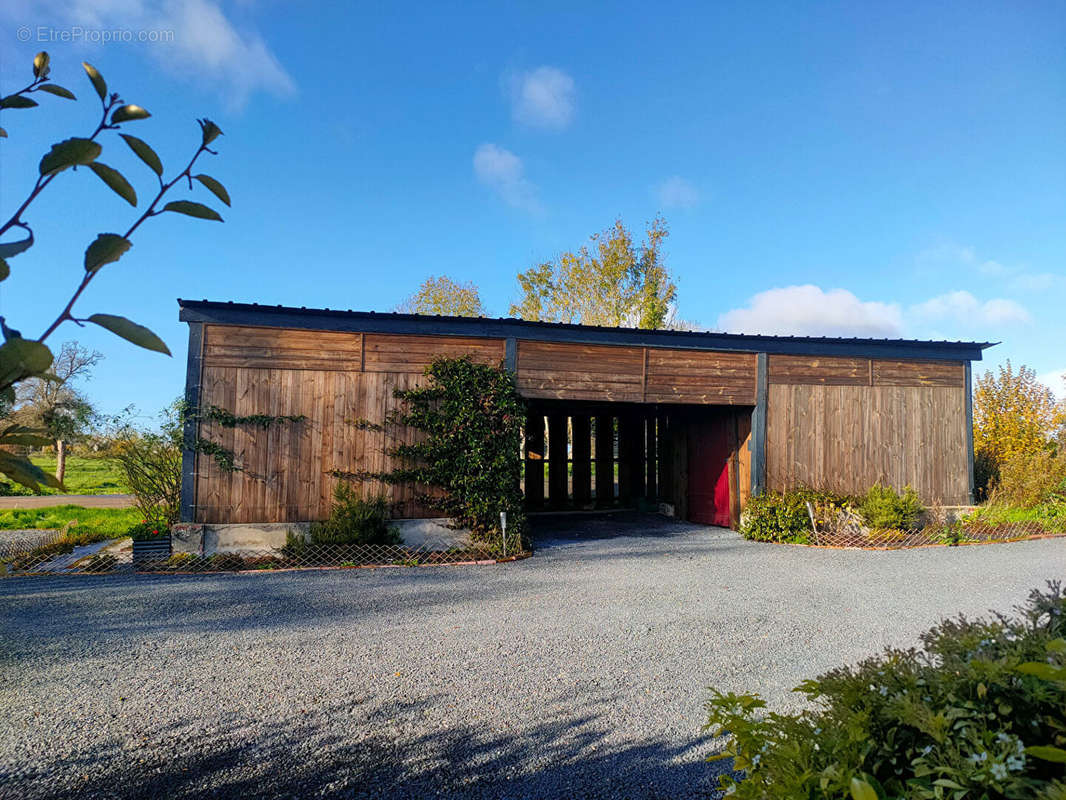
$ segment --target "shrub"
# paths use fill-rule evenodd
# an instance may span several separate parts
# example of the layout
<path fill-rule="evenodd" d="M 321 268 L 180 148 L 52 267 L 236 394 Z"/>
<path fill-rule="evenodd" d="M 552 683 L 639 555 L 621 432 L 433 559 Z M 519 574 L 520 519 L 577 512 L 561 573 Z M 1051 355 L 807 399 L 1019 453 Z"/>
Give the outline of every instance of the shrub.
<path fill-rule="evenodd" d="M 329 519 L 325 521 L 312 523 L 309 534 L 310 543 L 322 545 L 345 544 L 376 545 L 390 545 L 399 543 L 401 539 L 389 523 L 389 506 L 385 497 L 379 496 L 366 499 L 359 497 L 351 487 L 344 483 L 338 483 L 334 490 L 333 502 Z"/>
<path fill-rule="evenodd" d="M 893 529 L 907 531 L 916 530 L 919 526 L 919 520 L 925 509 L 914 489 L 908 486 L 901 494 L 891 487 L 876 485 L 871 487 L 859 503 L 857 509 L 867 526 L 876 529 Z"/>
<path fill-rule="evenodd" d="M 126 430 L 115 438 L 115 457 L 128 487 L 135 498 L 136 506 L 146 520 L 159 527 L 168 527 L 179 520 L 182 461 L 182 439 L 181 424 L 176 406 L 172 406 L 164 414 L 160 433 Z"/>
<path fill-rule="evenodd" d="M 1005 459 L 1000 467 L 999 476 L 990 494 L 990 503 L 994 505 L 1005 505 L 1030 508 L 1049 502 L 1066 502 L 1066 453 L 1054 454 L 1044 448 L 1033 452 L 1019 452 Z"/>
<path fill-rule="evenodd" d="M 844 496 L 808 489 L 798 489 L 782 493 L 768 492 L 750 498 L 742 516 L 740 531 L 745 538 L 757 541 L 808 544 L 813 530 L 807 505 L 808 501 L 814 510 L 816 523 L 821 527 L 827 524 L 850 504 L 850 499 Z"/>
<path fill-rule="evenodd" d="M 146 541 L 164 539 L 169 538 L 169 528 L 148 520 L 144 520 L 129 528 L 127 535 L 135 541 Z"/>
<path fill-rule="evenodd" d="M 886 650 L 883 655 L 803 683 L 797 690 L 813 702 L 815 708 L 794 714 L 765 713 L 765 702 L 757 696 L 714 692 L 709 702 L 707 731 L 730 737 L 724 752 L 711 759 L 732 757 L 736 774 L 719 778 L 724 790 L 741 798 L 779 799 L 866 798 L 1066 798 L 1062 764 L 1066 759 L 1066 639 L 1066 600 L 1060 583 L 1053 582 L 1045 592 L 1033 591 L 1016 619 L 1002 617 L 972 621 L 961 618 L 942 622 L 921 637 L 922 649 Z"/>
<path fill-rule="evenodd" d="M 500 544 L 500 512 L 507 512 L 510 552 L 516 551 L 525 523 L 524 500 L 520 487 L 522 430 L 525 419 L 525 404 L 515 386 L 513 374 L 499 367 L 475 363 L 467 357 L 435 359 L 426 369 L 429 385 L 394 392 L 402 402 L 401 410 L 389 416 L 387 423 L 416 429 L 426 434 L 421 442 L 398 444 L 389 453 L 406 465 L 376 478 L 393 484 L 411 482 L 438 490 L 418 499 L 453 519 L 457 527 L 469 529 L 475 541 Z"/>

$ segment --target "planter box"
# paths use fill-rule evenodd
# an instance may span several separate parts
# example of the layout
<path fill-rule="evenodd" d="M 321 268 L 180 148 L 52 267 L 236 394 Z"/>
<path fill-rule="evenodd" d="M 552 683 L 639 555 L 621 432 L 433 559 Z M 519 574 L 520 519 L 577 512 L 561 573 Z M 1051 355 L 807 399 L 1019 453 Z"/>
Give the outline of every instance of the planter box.
<path fill-rule="evenodd" d="M 163 539 L 137 541 L 133 541 L 133 563 L 136 565 L 140 563 L 164 561 L 171 556 L 171 543 L 169 538 Z"/>

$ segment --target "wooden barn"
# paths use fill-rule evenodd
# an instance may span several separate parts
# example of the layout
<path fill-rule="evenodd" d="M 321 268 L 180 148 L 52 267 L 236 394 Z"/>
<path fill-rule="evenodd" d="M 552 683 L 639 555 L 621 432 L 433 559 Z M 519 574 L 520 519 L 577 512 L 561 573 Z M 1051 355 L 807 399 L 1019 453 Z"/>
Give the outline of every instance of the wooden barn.
<path fill-rule="evenodd" d="M 676 515 L 694 521 L 734 527 L 750 494 L 805 485 L 859 494 L 875 483 L 914 487 L 925 501 L 954 505 L 971 502 L 973 478 L 970 370 L 988 343 L 764 336 L 594 327 L 497 319 L 368 313 L 180 300 L 180 317 L 190 328 L 186 399 L 194 406 L 219 408 L 237 415 L 303 416 L 304 422 L 262 429 L 205 422 L 187 424 L 182 493 L 182 520 L 209 523 L 258 523 L 315 520 L 327 517 L 335 473 L 386 470 L 386 437 L 410 437 L 411 431 L 374 431 L 352 421 L 381 422 L 395 402 L 392 390 L 424 382 L 423 369 L 434 357 L 464 355 L 511 370 L 529 408 L 523 449 L 525 498 L 530 511 L 669 504 Z M 415 486 L 370 486 L 370 491 L 390 493 L 398 518 L 435 516 L 417 503 Z M 212 457 L 193 448 L 198 438 L 215 442 L 234 454 L 239 471 L 222 471 Z"/>

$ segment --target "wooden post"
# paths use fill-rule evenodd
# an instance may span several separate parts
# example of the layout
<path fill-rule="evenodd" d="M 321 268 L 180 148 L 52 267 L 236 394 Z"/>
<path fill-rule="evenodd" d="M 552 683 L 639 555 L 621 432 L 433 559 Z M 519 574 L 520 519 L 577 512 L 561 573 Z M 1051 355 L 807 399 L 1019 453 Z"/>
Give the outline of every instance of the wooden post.
<path fill-rule="evenodd" d="M 676 505 L 674 473 L 673 468 L 671 440 L 672 417 L 663 413 L 659 413 L 657 421 L 657 431 L 659 470 L 658 496 L 664 502 Z"/>
<path fill-rule="evenodd" d="M 574 505 L 578 507 L 586 506 L 591 498 L 591 432 L 590 417 L 586 415 L 575 415 L 571 418 L 572 440 L 571 458 L 572 466 L 573 498 Z"/>
<path fill-rule="evenodd" d="M 644 435 L 639 423 L 641 418 L 635 412 L 625 412 L 619 416 L 618 448 L 619 452 L 619 499 L 625 505 L 635 505 L 638 498 L 642 496 L 644 483 L 643 464 Z"/>
<path fill-rule="evenodd" d="M 549 503 L 552 508 L 558 509 L 565 508 L 569 503 L 568 480 L 568 445 L 567 426 L 568 418 L 565 413 L 554 412 L 548 416 L 549 495 Z"/>
<path fill-rule="evenodd" d="M 656 417 L 655 413 L 649 413 L 644 419 L 646 439 L 646 445 L 644 450 L 646 471 L 646 497 L 651 502 L 657 501 L 658 497 L 657 462 L 657 442 Z"/>
<path fill-rule="evenodd" d="M 542 413 L 532 409 L 527 415 L 525 435 L 526 444 L 525 461 L 525 494 L 527 507 L 534 510 L 542 508 L 544 503 L 544 417 Z"/>
<path fill-rule="evenodd" d="M 968 477 L 969 501 L 971 505 L 976 502 L 975 489 L 974 456 L 973 425 L 972 390 L 972 365 L 971 361 L 966 361 L 964 369 L 965 393 L 965 430 Z"/>
<path fill-rule="evenodd" d="M 730 494 L 730 518 L 733 530 L 739 529 L 740 521 L 739 470 L 739 441 L 738 412 L 734 409 L 729 409 L 729 416 L 726 421 L 729 446 L 729 455 L 728 474 Z"/>
<path fill-rule="evenodd" d="M 766 440 L 768 397 L 768 358 L 766 353 L 758 353 L 756 357 L 756 404 L 752 419 L 751 448 L 751 496 L 758 496 L 765 489 L 766 475 Z"/>
<path fill-rule="evenodd" d="M 595 438 L 596 492 L 596 507 L 607 507 L 613 505 L 615 497 L 614 484 L 614 418 L 609 415 L 597 415 L 596 420 Z"/>
<path fill-rule="evenodd" d="M 183 424 L 182 472 L 179 516 L 180 522 L 194 522 L 196 510 L 196 444 L 199 428 L 197 417 L 200 403 L 202 372 L 203 322 L 190 322 L 185 396 L 186 414 Z"/>

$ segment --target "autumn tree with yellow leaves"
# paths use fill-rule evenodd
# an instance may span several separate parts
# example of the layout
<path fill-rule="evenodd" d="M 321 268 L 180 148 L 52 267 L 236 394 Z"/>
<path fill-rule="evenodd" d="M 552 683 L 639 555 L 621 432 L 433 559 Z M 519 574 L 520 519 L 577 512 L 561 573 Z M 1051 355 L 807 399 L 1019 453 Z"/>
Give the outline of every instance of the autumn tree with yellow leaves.
<path fill-rule="evenodd" d="M 537 265 L 518 275 L 521 297 L 510 309 L 511 315 L 529 320 L 608 326 L 623 326 L 653 329 L 670 327 L 678 288 L 664 262 L 663 244 L 669 232 L 663 218 L 656 218 L 647 228 L 644 241 L 637 245 L 633 235 L 620 220 L 603 232 L 592 236 L 590 242 L 577 250 L 564 253 L 554 260 Z"/>
<path fill-rule="evenodd" d="M 480 297 L 478 288 L 471 282 L 459 283 L 445 275 L 441 276 L 431 276 L 424 281 L 417 291 L 402 302 L 396 310 L 403 313 L 424 314 L 437 314 L 451 316 L 472 317 L 485 316 L 485 309 Z"/>
<path fill-rule="evenodd" d="M 1066 420 L 1066 405 L 1057 402 L 1052 391 L 1037 379 L 1035 371 L 1023 365 L 1015 371 L 1009 360 L 995 372 L 988 371 L 975 382 L 973 404 L 973 422 L 976 480 L 979 490 L 994 482 L 1004 464 L 1016 458 L 1055 450 L 1057 436 Z"/>

